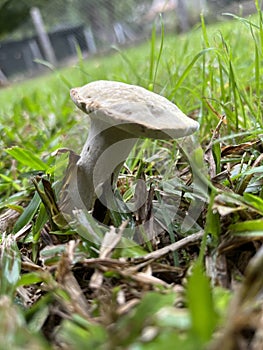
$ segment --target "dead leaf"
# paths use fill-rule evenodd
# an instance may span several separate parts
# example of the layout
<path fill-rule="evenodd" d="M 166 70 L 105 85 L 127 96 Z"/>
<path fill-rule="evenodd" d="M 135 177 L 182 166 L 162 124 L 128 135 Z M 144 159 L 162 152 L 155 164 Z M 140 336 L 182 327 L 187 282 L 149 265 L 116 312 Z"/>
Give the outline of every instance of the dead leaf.
<path fill-rule="evenodd" d="M 254 141 L 243 143 L 236 145 L 229 145 L 222 147 L 222 149 L 221 156 L 224 157 L 230 155 L 235 155 L 233 154 L 241 155 L 249 148 L 259 143 L 258 139 L 257 141 Z"/>

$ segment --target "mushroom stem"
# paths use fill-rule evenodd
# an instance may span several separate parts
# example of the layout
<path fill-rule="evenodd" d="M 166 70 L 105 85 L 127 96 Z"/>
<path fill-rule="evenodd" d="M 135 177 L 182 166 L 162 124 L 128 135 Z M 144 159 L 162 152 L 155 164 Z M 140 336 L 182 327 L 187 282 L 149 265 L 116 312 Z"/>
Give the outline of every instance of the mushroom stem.
<path fill-rule="evenodd" d="M 112 200 L 113 197 L 109 198 L 112 194 L 112 190 L 116 183 L 120 169 L 128 156 L 137 139 L 126 131 L 120 129 L 97 120 L 91 122 L 91 128 L 89 132 L 88 138 L 83 148 L 77 163 L 76 176 L 77 185 L 75 189 L 79 193 L 71 193 L 74 200 L 74 206 L 82 208 L 84 207 L 88 210 L 92 209 L 96 198 L 99 197 L 104 199 L 104 201 Z"/>

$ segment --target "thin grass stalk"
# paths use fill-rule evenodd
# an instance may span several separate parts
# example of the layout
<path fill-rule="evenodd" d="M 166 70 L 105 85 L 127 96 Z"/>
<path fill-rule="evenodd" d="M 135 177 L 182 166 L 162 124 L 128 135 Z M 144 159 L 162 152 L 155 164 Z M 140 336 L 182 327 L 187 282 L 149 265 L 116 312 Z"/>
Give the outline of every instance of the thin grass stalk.
<path fill-rule="evenodd" d="M 151 42 L 150 57 L 149 78 L 149 89 L 154 92 L 157 76 L 158 70 L 163 50 L 164 42 L 164 26 L 161 15 L 160 17 L 161 27 L 161 40 L 159 48 L 156 59 L 156 25 L 154 24 L 152 29 Z"/>
<path fill-rule="evenodd" d="M 261 0 L 260 5 L 258 0 L 255 0 L 255 5 L 257 10 L 259 21 L 259 27 L 260 39 L 261 55 L 263 52 L 263 17 L 261 9 L 262 2 Z"/>
<path fill-rule="evenodd" d="M 164 26 L 161 15 L 160 17 L 161 25 L 161 41 L 157 58 L 154 72 L 153 81 L 153 91 L 155 86 L 158 70 L 159 66 L 163 50 L 164 42 Z"/>
<path fill-rule="evenodd" d="M 224 68 L 222 64 L 221 59 L 218 53 L 217 58 L 219 67 L 219 71 L 220 87 L 221 97 L 221 101 L 225 102 L 226 100 L 225 84 L 224 81 L 224 73 L 223 75 Z"/>
<path fill-rule="evenodd" d="M 233 99 L 234 108 L 235 124 L 235 129 L 238 130 L 239 128 L 238 108 L 237 94 L 236 85 L 236 80 L 232 63 L 231 58 L 229 55 L 229 94 L 230 98 L 232 95 Z"/>
<path fill-rule="evenodd" d="M 254 43 L 254 49 L 255 55 L 254 62 L 255 83 L 256 97 L 256 103 L 257 107 L 256 120 L 260 125 L 262 125 L 261 110 L 261 97 L 260 99 L 261 93 L 261 73 L 260 75 L 261 67 L 261 62 L 260 57 L 262 57 L 262 35 L 261 31 L 262 31 L 261 15 L 259 15 L 260 17 L 260 24 L 259 33 L 260 31 L 259 38 L 259 43 L 257 40 L 256 36 L 254 32 L 254 28 L 250 25 L 250 30 Z"/>
<path fill-rule="evenodd" d="M 150 59 L 149 76 L 149 83 L 152 84 L 154 75 L 154 69 L 155 59 L 155 55 L 156 37 L 156 25 L 155 22 L 152 28 L 151 38 L 150 55 Z"/>
<path fill-rule="evenodd" d="M 206 76 L 205 72 L 206 68 L 206 57 L 207 56 L 203 55 L 202 60 L 202 97 L 201 104 L 200 117 L 200 121 L 201 123 L 204 117 L 205 105 L 206 85 Z"/>
<path fill-rule="evenodd" d="M 205 101 L 204 97 L 206 96 L 206 89 L 207 85 L 206 76 L 206 55 L 203 55 L 202 60 L 202 96 L 201 109 L 200 113 L 201 119 L 203 119 L 205 108 Z M 206 27 L 203 14 L 200 15 L 201 21 L 202 34 L 203 42 L 203 47 L 204 49 L 209 47 L 210 46 L 206 29 Z"/>

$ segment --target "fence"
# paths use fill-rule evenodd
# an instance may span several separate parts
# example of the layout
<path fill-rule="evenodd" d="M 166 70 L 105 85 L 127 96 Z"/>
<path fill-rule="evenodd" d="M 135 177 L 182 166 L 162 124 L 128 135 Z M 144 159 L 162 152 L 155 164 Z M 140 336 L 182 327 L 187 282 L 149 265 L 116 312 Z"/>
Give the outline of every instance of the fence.
<path fill-rule="evenodd" d="M 0 82 L 4 77 L 11 78 L 18 75 L 33 74 L 44 68 L 37 61 L 46 60 L 56 65 L 63 64 L 72 57 L 76 56 L 76 47 L 80 48 L 84 56 L 88 54 L 94 54 L 99 51 L 108 49 L 113 45 L 122 45 L 146 38 L 150 34 L 153 22 L 161 11 L 163 15 L 163 21 L 167 30 L 173 31 L 180 30 L 187 30 L 199 17 L 200 10 L 207 7 L 207 0 L 127 0 L 123 1 L 117 0 L 57 0 L 48 2 L 40 8 L 45 29 L 49 35 L 39 32 L 39 28 L 32 17 L 28 16 L 27 21 L 6 40 L 0 42 Z M 251 5 L 255 1 L 245 1 Z"/>

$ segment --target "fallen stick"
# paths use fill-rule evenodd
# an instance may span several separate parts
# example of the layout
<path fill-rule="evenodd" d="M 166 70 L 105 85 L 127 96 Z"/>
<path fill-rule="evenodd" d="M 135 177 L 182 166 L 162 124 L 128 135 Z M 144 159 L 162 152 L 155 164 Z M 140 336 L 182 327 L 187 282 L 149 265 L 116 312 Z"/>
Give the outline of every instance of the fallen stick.
<path fill-rule="evenodd" d="M 158 259 L 163 256 L 169 253 L 169 252 L 173 252 L 184 247 L 185 246 L 191 243 L 194 243 L 202 238 L 204 234 L 203 230 L 200 231 L 194 234 L 188 236 L 176 242 L 162 248 L 158 250 L 152 252 L 139 258 L 139 259 L 144 261 L 152 259 L 153 260 Z"/>

